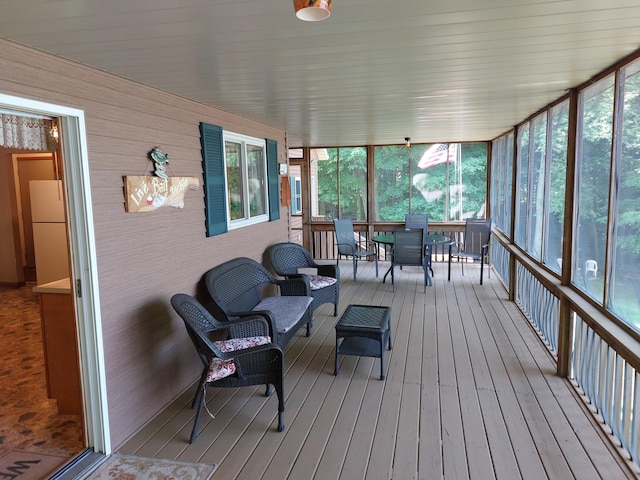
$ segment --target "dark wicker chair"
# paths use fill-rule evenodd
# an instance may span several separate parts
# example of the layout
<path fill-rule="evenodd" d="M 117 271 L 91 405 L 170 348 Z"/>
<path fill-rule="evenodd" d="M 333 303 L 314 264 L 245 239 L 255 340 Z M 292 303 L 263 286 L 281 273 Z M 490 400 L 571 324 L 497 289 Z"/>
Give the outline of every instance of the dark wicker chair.
<path fill-rule="evenodd" d="M 271 265 L 276 273 L 282 277 L 289 278 L 307 277 L 310 285 L 310 294 L 314 298 L 311 308 L 313 312 L 321 305 L 325 303 L 334 303 L 334 316 L 338 315 L 339 291 L 340 281 L 338 265 L 321 265 L 316 263 L 311 255 L 303 246 L 294 243 L 286 242 L 275 244 L 268 248 L 267 253 Z M 309 268 L 317 270 L 317 275 L 303 275 L 298 272 L 302 269 Z"/>
<path fill-rule="evenodd" d="M 192 407 L 197 405 L 197 410 L 190 438 L 190 443 L 194 442 L 198 434 L 198 427 L 202 411 L 206 401 L 206 391 L 209 386 L 232 388 L 263 384 L 267 385 L 266 395 L 270 394 L 269 385 L 274 385 L 278 399 L 278 431 L 284 431 L 284 404 L 283 385 L 284 371 L 282 350 L 275 344 L 269 343 L 233 351 L 227 351 L 223 346 L 233 342 L 215 342 L 209 337 L 212 332 L 228 330 L 228 324 L 218 321 L 194 298 L 185 294 L 176 294 L 171 299 L 171 304 L 183 320 L 189 335 L 204 366 Z M 248 325 L 257 333 L 261 333 L 262 339 L 253 339 L 254 343 L 268 341 L 269 329 L 268 321 L 257 315 L 237 322 Z M 218 361 L 226 366 L 232 361 L 235 372 L 222 378 L 212 379 L 213 373 L 219 365 Z"/>
<path fill-rule="evenodd" d="M 307 328 L 306 335 L 310 336 L 312 325 L 312 312 L 310 308 L 313 298 L 307 294 L 311 290 L 306 278 L 276 279 L 264 266 L 252 259 L 241 257 L 228 261 L 209 270 L 205 275 L 206 287 L 214 303 L 212 313 L 221 319 L 227 321 L 232 337 L 245 337 L 253 335 L 234 323 L 235 319 L 259 315 L 267 319 L 272 328 L 271 336 L 274 343 L 284 349 L 297 330 L 306 324 Z M 262 296 L 268 286 L 279 286 L 280 296 Z"/>
<path fill-rule="evenodd" d="M 462 275 L 464 275 L 464 264 L 468 259 L 480 261 L 480 285 L 483 285 L 483 272 L 485 261 L 488 261 L 489 251 L 489 246 L 491 231 L 491 219 L 467 219 L 462 243 L 458 242 L 451 242 L 449 246 L 448 273 L 449 282 L 451 278 L 451 264 L 453 257 L 458 260 L 463 259 L 462 266 Z"/>
<path fill-rule="evenodd" d="M 378 277 L 378 256 L 377 251 L 368 251 L 360 250 L 355 241 L 355 235 L 352 221 L 349 219 L 334 219 L 334 224 L 336 239 L 336 245 L 338 253 L 337 258 L 338 262 L 341 256 L 352 257 L 353 265 L 354 282 L 356 281 L 357 271 L 358 259 L 365 258 L 374 257 L 375 261 L 376 277 Z"/>
<path fill-rule="evenodd" d="M 391 275 L 392 285 L 394 285 L 394 271 L 396 266 L 419 266 L 423 268 L 424 274 L 424 292 L 428 283 L 431 284 L 431 280 L 428 274 L 428 258 L 425 251 L 423 233 L 422 229 L 414 229 L 410 230 L 394 230 L 394 243 L 391 255 Z"/>

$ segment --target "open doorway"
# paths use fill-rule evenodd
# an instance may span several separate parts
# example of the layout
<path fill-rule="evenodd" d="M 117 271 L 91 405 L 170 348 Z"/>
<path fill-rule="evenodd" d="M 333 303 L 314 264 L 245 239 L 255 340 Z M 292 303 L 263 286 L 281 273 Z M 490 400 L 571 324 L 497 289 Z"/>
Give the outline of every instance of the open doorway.
<path fill-rule="evenodd" d="M 68 261 L 69 275 L 66 288 L 69 294 L 78 351 L 76 361 L 79 368 L 80 385 L 82 436 L 82 448 L 89 448 L 101 453 L 111 453 L 109 434 L 101 329 L 92 206 L 91 201 L 84 112 L 76 109 L 0 94 L 0 110 L 35 116 L 42 115 L 57 119 L 60 139 L 58 168 L 63 172 L 63 185 L 62 189 L 67 216 L 68 250 L 71 254 Z M 16 268 L 18 279 L 15 284 L 25 284 L 30 281 L 28 268 L 24 271 L 22 259 Z M 13 223 L 17 219 L 13 218 L 4 226 L 14 230 Z"/>

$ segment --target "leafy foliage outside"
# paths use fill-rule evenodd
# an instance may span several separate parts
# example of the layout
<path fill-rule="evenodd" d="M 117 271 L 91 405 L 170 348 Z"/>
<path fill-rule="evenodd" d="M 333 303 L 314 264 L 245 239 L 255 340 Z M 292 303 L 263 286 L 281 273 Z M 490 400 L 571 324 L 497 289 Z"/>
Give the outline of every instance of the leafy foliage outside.
<path fill-rule="evenodd" d="M 576 176 L 574 188 L 575 202 L 575 218 L 573 248 L 572 283 L 624 320 L 640 330 L 640 62 L 628 70 L 624 83 L 616 86 L 613 74 L 581 92 L 581 114 L 578 118 Z M 540 239 L 542 239 L 542 261 L 554 270 L 560 273 L 563 242 L 567 164 L 569 105 L 568 100 L 551 109 L 547 118 L 551 128 L 536 128 L 537 118 L 518 128 L 518 164 L 515 241 L 536 258 L 540 258 Z M 507 200 L 506 183 L 499 174 L 494 179 L 492 199 L 499 203 Z M 504 146 L 498 139 L 493 145 L 501 154 L 495 158 L 494 173 L 505 171 L 497 164 L 511 161 Z M 492 205 L 493 210 L 505 214 L 501 226 L 509 214 L 509 205 Z M 598 272 L 587 271 L 586 262 L 596 260 Z M 617 87 L 622 100 L 618 105 L 620 116 L 614 109 Z M 541 154 L 546 161 L 539 162 Z M 614 125 L 617 118 L 622 120 Z"/>
<path fill-rule="evenodd" d="M 374 211 L 372 215 L 374 221 L 403 221 L 406 213 L 427 213 L 432 221 L 461 220 L 468 218 L 484 216 L 486 196 L 486 144 L 482 143 L 460 144 L 460 162 L 447 162 L 422 170 L 418 165 L 423 155 L 431 145 L 414 145 L 409 149 L 404 146 L 382 146 L 374 148 L 374 190 L 373 195 Z M 318 196 L 319 214 L 331 220 L 340 212 L 340 218 L 349 218 L 355 221 L 367 221 L 367 160 L 365 147 L 327 149 L 329 160 L 318 161 Z"/>

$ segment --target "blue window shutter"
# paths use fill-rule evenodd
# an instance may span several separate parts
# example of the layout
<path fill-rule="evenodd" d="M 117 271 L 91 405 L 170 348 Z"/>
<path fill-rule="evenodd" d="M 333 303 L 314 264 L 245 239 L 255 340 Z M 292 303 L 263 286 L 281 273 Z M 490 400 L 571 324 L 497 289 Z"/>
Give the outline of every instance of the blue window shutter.
<path fill-rule="evenodd" d="M 201 142 L 203 162 L 205 203 L 206 235 L 208 237 L 227 232 L 225 175 L 224 174 L 224 156 L 222 128 L 218 126 L 205 123 L 200 123 Z"/>
<path fill-rule="evenodd" d="M 269 196 L 269 221 L 277 220 L 280 218 L 279 185 L 279 177 L 277 151 L 277 142 L 274 140 L 266 139 L 267 169 Z"/>

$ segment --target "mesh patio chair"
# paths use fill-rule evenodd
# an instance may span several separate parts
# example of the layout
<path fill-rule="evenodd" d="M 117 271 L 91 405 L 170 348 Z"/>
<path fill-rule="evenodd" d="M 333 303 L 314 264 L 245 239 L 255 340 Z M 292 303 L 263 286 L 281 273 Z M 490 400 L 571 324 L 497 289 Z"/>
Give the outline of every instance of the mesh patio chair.
<path fill-rule="evenodd" d="M 307 277 L 310 287 L 310 294 L 314 299 L 311 305 L 311 310 L 315 311 L 319 306 L 325 303 L 334 303 L 334 316 L 338 315 L 339 292 L 340 280 L 339 269 L 338 265 L 323 265 L 317 264 L 309 252 L 303 246 L 293 243 L 285 242 L 270 246 L 267 250 L 267 254 L 274 271 L 279 275 L 286 278 Z M 302 274 L 299 269 L 314 269 L 317 274 Z"/>
<path fill-rule="evenodd" d="M 343 256 L 348 257 L 352 257 L 353 261 L 353 265 L 354 283 L 356 280 L 358 259 L 363 258 L 368 258 L 373 256 L 375 260 L 376 276 L 378 278 L 378 255 L 376 251 L 369 251 L 359 250 L 359 249 L 355 241 L 355 234 L 352 222 L 350 219 L 334 219 L 334 224 L 336 239 L 336 244 L 338 251 L 338 255 L 337 262 Z"/>
<path fill-rule="evenodd" d="M 432 273 L 433 273 L 431 266 L 431 252 L 429 246 L 427 242 L 428 234 L 428 220 L 429 218 L 427 214 L 405 214 L 405 229 L 416 229 L 418 228 L 423 230 L 423 240 L 425 247 L 425 254 L 427 258 L 428 265 Z"/>
<path fill-rule="evenodd" d="M 422 229 L 413 229 L 411 230 L 394 230 L 394 244 L 391 253 L 391 277 L 392 285 L 394 285 L 394 271 L 396 266 L 418 266 L 422 267 L 424 274 L 424 290 L 426 294 L 426 285 L 432 283 L 428 274 L 428 261 L 425 253 L 424 238 Z"/>
<path fill-rule="evenodd" d="M 205 275 L 205 285 L 213 301 L 211 308 L 214 315 L 227 322 L 233 337 L 244 337 L 251 336 L 244 326 L 236 325 L 235 319 L 259 315 L 267 319 L 272 327 L 271 337 L 274 343 L 284 349 L 297 330 L 306 324 L 307 328 L 306 335 L 310 336 L 312 325 L 312 313 L 310 307 L 314 297 L 309 296 L 309 282 L 303 278 L 276 279 L 263 265 L 249 258 L 239 257 L 223 263 L 209 270 Z M 269 287 L 278 287 L 280 295 L 267 295 Z"/>
<path fill-rule="evenodd" d="M 480 285 L 483 285 L 483 271 L 485 262 L 488 261 L 489 253 L 489 246 L 491 231 L 491 219 L 467 219 L 462 243 L 456 242 L 451 242 L 449 246 L 448 273 L 449 282 L 451 278 L 451 264 L 453 257 L 459 261 L 464 260 L 462 263 L 462 275 L 464 275 L 464 264 L 467 260 L 480 261 Z"/>
<path fill-rule="evenodd" d="M 423 229 L 423 240 L 426 245 L 428 230 L 428 214 L 405 214 L 405 229 Z"/>
<path fill-rule="evenodd" d="M 284 374 L 283 351 L 270 341 L 268 321 L 261 317 L 255 317 L 242 320 L 238 323 L 250 324 L 262 335 L 245 338 L 229 338 L 219 341 L 214 341 L 210 338 L 211 332 L 228 331 L 228 324 L 218 321 L 194 298 L 185 294 L 176 294 L 171 299 L 172 306 L 183 320 L 188 333 L 203 364 L 203 369 L 192 406 L 198 406 L 190 438 L 190 443 L 194 442 L 198 434 L 198 427 L 203 408 L 206 402 L 206 392 L 208 387 L 235 388 L 256 385 L 267 385 L 266 394 L 270 394 L 270 385 L 274 386 L 278 399 L 278 431 L 284 431 L 284 399 L 283 390 Z"/>

